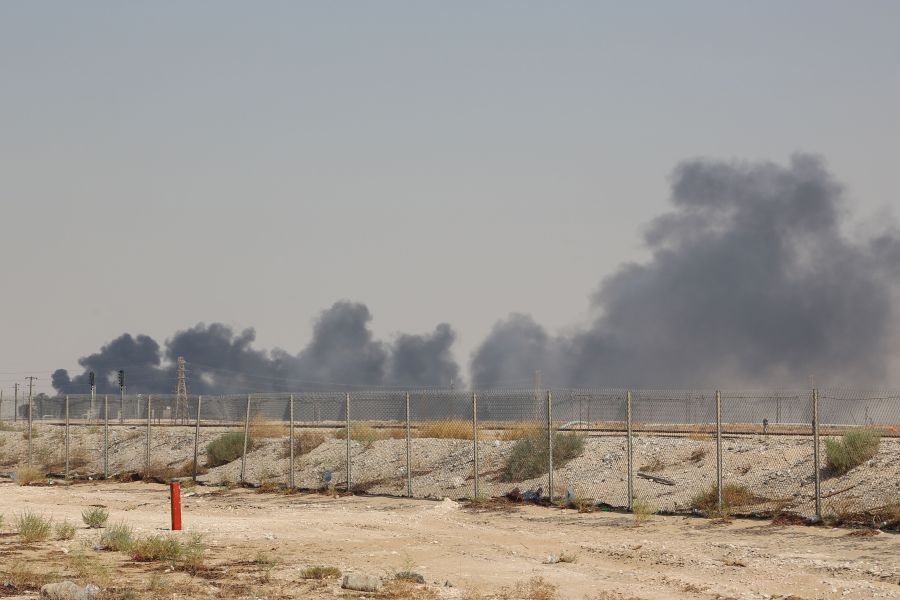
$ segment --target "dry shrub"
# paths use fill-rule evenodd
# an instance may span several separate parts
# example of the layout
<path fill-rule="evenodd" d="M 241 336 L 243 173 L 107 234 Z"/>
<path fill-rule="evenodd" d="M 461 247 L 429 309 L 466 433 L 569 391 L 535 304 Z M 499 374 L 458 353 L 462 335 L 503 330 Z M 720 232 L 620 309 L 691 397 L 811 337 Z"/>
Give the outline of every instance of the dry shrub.
<path fill-rule="evenodd" d="M 134 540 L 134 535 L 131 527 L 123 522 L 111 526 L 102 533 L 100 539 L 100 545 L 106 549 L 111 551 L 126 552 L 130 550 Z"/>
<path fill-rule="evenodd" d="M 690 461 L 695 463 L 699 462 L 705 458 L 707 454 L 707 450 L 702 448 L 698 448 L 693 450 L 689 458 Z"/>
<path fill-rule="evenodd" d="M 561 600 L 557 586 L 551 584 L 540 577 L 535 577 L 524 583 L 519 583 L 514 586 L 502 589 L 497 596 L 498 600 Z"/>
<path fill-rule="evenodd" d="M 322 580 L 327 579 L 336 579 L 341 577 L 342 573 L 338 568 L 330 566 L 312 566 L 304 569 L 300 574 L 301 578 L 306 579 Z"/>
<path fill-rule="evenodd" d="M 538 429 L 516 442 L 505 462 L 499 480 L 506 482 L 522 481 L 534 478 L 548 471 L 549 466 L 550 450 L 548 436 L 544 430 Z M 553 461 L 555 469 L 562 468 L 565 464 L 581 455 L 584 449 L 584 438 L 581 434 L 553 432 Z"/>
<path fill-rule="evenodd" d="M 665 466 L 665 463 L 657 457 L 652 457 L 647 464 L 641 466 L 639 470 L 643 472 L 658 472 L 664 470 Z"/>
<path fill-rule="evenodd" d="M 862 528 L 858 529 L 851 530 L 847 535 L 849 537 L 871 537 L 876 536 L 880 534 L 879 530 L 875 528 Z"/>
<path fill-rule="evenodd" d="M 51 520 L 46 518 L 39 514 L 28 511 L 24 511 L 15 517 L 15 528 L 22 542 L 27 544 L 47 540 L 50 535 L 52 526 Z"/>
<path fill-rule="evenodd" d="M 632 505 L 632 512 L 635 525 L 640 525 L 648 521 L 652 515 L 656 514 L 656 509 L 647 501 L 638 498 L 633 500 Z"/>
<path fill-rule="evenodd" d="M 164 481 L 181 478 L 192 477 L 193 473 L 193 459 L 191 458 L 180 464 L 173 465 L 158 461 L 151 464 L 149 477 Z M 207 470 L 198 464 L 198 474 L 202 474 Z"/>
<path fill-rule="evenodd" d="M 75 573 L 76 578 L 83 583 L 91 583 L 105 587 L 109 585 L 112 580 L 111 570 L 107 565 L 100 561 L 96 555 L 89 554 L 82 548 L 77 548 L 66 555 L 66 560 L 67 566 L 71 571 Z"/>
<path fill-rule="evenodd" d="M 307 454 L 314 450 L 324 443 L 326 438 L 322 432 L 305 430 L 295 434 L 293 445 L 295 456 L 302 456 Z M 285 446 L 285 456 L 289 456 L 289 446 L 290 440 L 288 439 Z"/>
<path fill-rule="evenodd" d="M 474 438 L 473 426 L 471 421 L 459 420 L 449 420 L 445 421 L 430 421 L 419 424 L 416 428 L 415 437 L 420 438 L 449 439 L 470 440 Z"/>
<path fill-rule="evenodd" d="M 383 433 L 386 439 L 406 439 L 406 431 L 405 427 L 390 427 L 382 430 Z"/>
<path fill-rule="evenodd" d="M 726 513 L 732 508 L 750 505 L 757 502 L 758 498 L 745 485 L 730 483 L 724 486 L 723 491 L 723 513 Z M 718 514 L 718 486 L 714 484 L 708 488 L 695 496 L 692 500 L 690 506 L 695 509 L 711 514 Z"/>
<path fill-rule="evenodd" d="M 844 434 L 841 439 L 835 439 L 829 438 L 825 440 L 826 460 L 826 466 L 830 472 L 836 475 L 843 475 L 855 467 L 871 459 L 877 454 L 880 443 L 880 437 L 876 432 L 866 429 L 854 429 Z"/>
<path fill-rule="evenodd" d="M 230 432 L 224 434 L 211 442 L 207 446 L 207 467 L 215 467 L 227 464 L 239 458 L 243 455 L 244 447 L 244 432 Z M 252 436 L 248 442 L 248 447 Z"/>
<path fill-rule="evenodd" d="M 853 522 L 855 515 L 855 510 L 853 502 L 850 498 L 843 497 L 841 498 L 832 498 L 826 504 L 823 516 L 823 523 L 830 526 L 838 526 L 843 524 Z"/>
<path fill-rule="evenodd" d="M 251 418 L 249 425 L 250 437 L 251 440 L 259 440 L 271 438 L 279 438 L 288 436 L 288 426 L 283 422 L 271 420 L 260 414 L 257 414 Z"/>
<path fill-rule="evenodd" d="M 45 483 L 45 476 L 43 470 L 31 465 L 26 465 L 18 468 L 15 474 L 16 483 L 21 486 L 27 486 L 41 483 Z"/>
<path fill-rule="evenodd" d="M 402 600 L 440 600 L 441 597 L 433 590 L 425 586 L 417 584 L 411 581 L 402 579 L 394 579 L 385 583 L 383 589 L 374 596 L 379 599 Z"/>
<path fill-rule="evenodd" d="M 64 520 L 55 524 L 54 529 L 54 536 L 56 540 L 69 540 L 75 538 L 76 529 L 74 525 L 67 520 Z"/>
<path fill-rule="evenodd" d="M 109 512 L 103 507 L 97 506 L 84 509 L 82 512 L 82 519 L 85 525 L 89 528 L 100 528 L 104 527 L 109 517 Z"/>
<path fill-rule="evenodd" d="M 90 462 L 88 450 L 83 447 L 78 447 L 71 451 L 70 452 L 69 465 L 72 470 L 80 469 L 86 466 Z"/>
<path fill-rule="evenodd" d="M 376 441 L 382 440 L 387 438 L 386 434 L 365 423 L 357 422 L 353 422 L 350 426 L 350 439 L 364 445 L 370 445 Z M 342 440 L 346 439 L 347 435 L 347 428 L 343 427 L 334 432 L 334 438 Z"/>
<path fill-rule="evenodd" d="M 517 441 L 533 434 L 534 430 L 535 431 L 541 428 L 535 424 L 523 423 L 507 427 L 497 433 L 496 438 L 502 441 Z"/>
<path fill-rule="evenodd" d="M 50 583 L 59 579 L 57 575 L 47 572 L 46 566 L 42 564 L 34 568 L 28 562 L 16 562 L 3 570 L 4 576 L 1 578 L 5 588 L 11 589 L 16 592 L 35 591 L 39 591 L 43 585 Z"/>

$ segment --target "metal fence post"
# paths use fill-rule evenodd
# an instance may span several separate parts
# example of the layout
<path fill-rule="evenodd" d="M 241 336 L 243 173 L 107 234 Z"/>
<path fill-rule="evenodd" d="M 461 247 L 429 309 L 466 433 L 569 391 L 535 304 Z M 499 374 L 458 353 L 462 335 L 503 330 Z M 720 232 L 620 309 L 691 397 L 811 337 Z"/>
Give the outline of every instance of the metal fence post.
<path fill-rule="evenodd" d="M 474 476 L 474 498 L 479 498 L 479 461 L 478 438 L 477 407 L 477 393 L 473 391 L 472 398 L 473 437 L 473 454 Z"/>
<path fill-rule="evenodd" d="M 27 463 L 30 467 L 33 463 L 33 403 L 31 395 L 29 393 L 28 402 L 28 434 Z"/>
<path fill-rule="evenodd" d="M 632 428 L 632 394 L 629 390 L 626 395 L 627 445 L 626 443 L 627 463 L 627 508 L 630 512 L 633 508 L 633 498 L 634 494 L 633 485 L 633 451 Z"/>
<path fill-rule="evenodd" d="M 717 487 L 717 506 L 720 514 L 723 508 L 723 467 L 722 444 L 722 429 L 721 406 L 721 392 L 717 390 L 715 394 L 716 408 L 716 447 Z"/>
<path fill-rule="evenodd" d="M 196 481 L 198 470 L 199 442 L 200 423 L 201 417 L 202 395 L 198 395 L 197 409 L 195 427 L 192 474 L 192 480 Z"/>
<path fill-rule="evenodd" d="M 108 395 L 104 395 L 104 479 L 108 479 L 109 475 L 109 426 L 108 403 Z"/>
<path fill-rule="evenodd" d="M 291 393 L 289 400 L 289 416 L 290 420 L 289 429 L 289 480 L 288 484 L 291 491 L 295 488 L 295 474 L 294 470 L 295 466 L 294 433 L 294 397 Z"/>
<path fill-rule="evenodd" d="M 249 427 L 251 407 L 251 394 L 248 394 L 246 404 L 246 411 L 244 427 L 243 452 L 241 457 L 240 480 L 241 485 L 245 483 L 246 465 L 246 456 L 248 448 L 249 436 Z"/>
<path fill-rule="evenodd" d="M 351 470 L 352 466 L 351 455 L 351 403 L 350 394 L 348 391 L 345 398 L 346 426 L 346 480 L 347 494 L 352 493 L 352 481 Z"/>
<path fill-rule="evenodd" d="M 815 508 L 816 516 L 820 521 L 822 517 L 821 498 L 821 484 L 820 461 L 819 436 L 819 402 L 818 389 L 813 389 L 812 393 L 813 397 L 813 430 L 814 452 L 814 462 L 815 494 Z"/>
<path fill-rule="evenodd" d="M 64 460 L 65 464 L 64 479 L 69 479 L 70 456 L 69 451 L 70 451 L 69 408 L 69 396 L 65 395 L 65 413 L 64 436 Z"/>
<path fill-rule="evenodd" d="M 553 457 L 554 439 L 552 423 L 552 393 L 549 389 L 547 392 L 547 400 L 546 413 L 547 417 L 548 455 L 548 494 L 550 503 L 553 504 L 553 477 L 554 461 Z"/>
<path fill-rule="evenodd" d="M 146 435 L 146 440 L 145 473 L 145 478 L 149 479 L 151 472 L 151 433 L 152 411 L 152 395 L 148 394 L 147 401 L 147 412 Z"/>
<path fill-rule="evenodd" d="M 407 392 L 405 396 L 406 442 L 406 468 L 407 490 L 407 497 L 412 497 L 412 485 L 411 462 L 411 435 L 410 412 L 410 394 Z"/>

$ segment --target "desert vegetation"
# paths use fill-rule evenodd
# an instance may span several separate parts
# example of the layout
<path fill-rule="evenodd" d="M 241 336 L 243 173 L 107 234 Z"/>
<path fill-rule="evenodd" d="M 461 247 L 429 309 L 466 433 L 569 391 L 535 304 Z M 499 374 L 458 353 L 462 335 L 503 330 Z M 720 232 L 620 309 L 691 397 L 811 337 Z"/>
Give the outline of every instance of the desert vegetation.
<path fill-rule="evenodd" d="M 550 442 L 545 431 L 536 429 L 515 442 L 511 452 L 505 462 L 501 476 L 501 481 L 520 481 L 537 477 L 543 473 L 547 472 L 550 454 Z M 553 459 L 555 468 L 561 468 L 568 462 L 580 456 L 584 449 L 584 439 L 582 435 L 574 433 L 553 432 Z"/>
<path fill-rule="evenodd" d="M 825 439 L 826 463 L 827 470 L 836 475 L 841 475 L 873 458 L 877 454 L 880 443 L 880 437 L 876 432 L 866 429 L 855 429 L 845 433 L 842 437 L 837 439 L 829 438 Z"/>

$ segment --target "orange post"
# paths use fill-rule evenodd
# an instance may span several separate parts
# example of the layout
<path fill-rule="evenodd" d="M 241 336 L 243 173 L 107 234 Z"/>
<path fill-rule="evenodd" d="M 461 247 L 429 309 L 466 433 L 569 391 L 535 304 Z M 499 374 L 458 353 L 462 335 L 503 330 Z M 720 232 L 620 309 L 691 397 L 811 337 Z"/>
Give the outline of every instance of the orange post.
<path fill-rule="evenodd" d="M 181 516 L 180 483 L 177 481 L 171 481 L 170 486 L 171 514 L 171 529 L 174 531 L 179 531 L 182 529 Z"/>

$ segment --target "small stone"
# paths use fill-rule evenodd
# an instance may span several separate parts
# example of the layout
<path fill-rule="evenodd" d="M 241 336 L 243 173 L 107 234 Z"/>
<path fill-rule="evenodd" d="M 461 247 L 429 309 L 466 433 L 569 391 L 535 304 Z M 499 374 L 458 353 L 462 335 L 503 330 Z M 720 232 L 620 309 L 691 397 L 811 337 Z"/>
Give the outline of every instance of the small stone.
<path fill-rule="evenodd" d="M 92 600 L 98 595 L 100 591 L 98 587 L 92 584 L 82 587 L 70 581 L 47 584 L 43 586 L 40 591 L 40 597 L 52 600 Z"/>
<path fill-rule="evenodd" d="M 344 575 L 341 588 L 354 591 L 369 592 L 376 592 L 380 590 L 382 586 L 381 579 L 376 576 L 354 573 Z"/>

